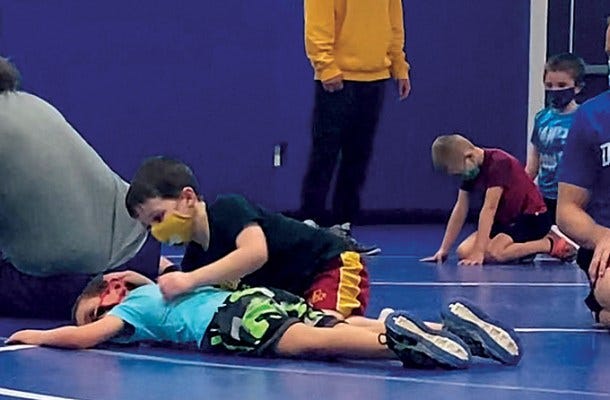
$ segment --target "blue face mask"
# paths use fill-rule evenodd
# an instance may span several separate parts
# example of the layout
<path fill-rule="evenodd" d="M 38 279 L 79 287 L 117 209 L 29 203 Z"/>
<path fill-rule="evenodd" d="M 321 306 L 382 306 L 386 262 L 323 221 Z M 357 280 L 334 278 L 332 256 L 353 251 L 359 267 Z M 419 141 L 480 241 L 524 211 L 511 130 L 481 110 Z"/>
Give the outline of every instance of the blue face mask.
<path fill-rule="evenodd" d="M 565 109 L 568 105 L 575 97 L 575 87 L 568 88 L 559 90 L 545 90 L 546 104 L 551 107 L 556 109 L 561 110 Z"/>

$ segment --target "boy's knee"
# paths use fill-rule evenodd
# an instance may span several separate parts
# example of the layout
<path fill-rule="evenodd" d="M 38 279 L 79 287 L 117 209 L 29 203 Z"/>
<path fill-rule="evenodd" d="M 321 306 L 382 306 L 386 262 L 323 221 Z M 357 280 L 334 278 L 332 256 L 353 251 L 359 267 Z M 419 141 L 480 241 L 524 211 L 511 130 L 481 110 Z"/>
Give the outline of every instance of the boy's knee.
<path fill-rule="evenodd" d="M 599 317 L 599 323 L 603 326 L 607 328 L 610 328 L 610 310 L 606 309 L 602 309 L 600 312 Z"/>
<path fill-rule="evenodd" d="M 603 277 L 598 279 L 598 281 L 596 282 L 594 294 L 595 298 L 602 307 L 607 310 L 610 310 L 610 273 L 607 272 Z"/>
<path fill-rule="evenodd" d="M 466 242 L 462 242 L 458 247 L 456 250 L 456 253 L 458 257 L 460 260 L 468 257 L 470 252 L 470 250 L 468 245 Z"/>
<path fill-rule="evenodd" d="M 499 263 L 505 262 L 509 261 L 506 256 L 505 252 L 501 249 L 495 248 L 492 247 L 485 252 L 485 254 L 484 258 L 486 262 Z"/>
<path fill-rule="evenodd" d="M 308 354 L 314 352 L 318 343 L 317 332 L 315 328 L 306 325 L 302 323 L 298 323 L 290 326 L 284 333 L 279 340 L 275 350 L 275 354 L 286 356 L 295 356 Z"/>

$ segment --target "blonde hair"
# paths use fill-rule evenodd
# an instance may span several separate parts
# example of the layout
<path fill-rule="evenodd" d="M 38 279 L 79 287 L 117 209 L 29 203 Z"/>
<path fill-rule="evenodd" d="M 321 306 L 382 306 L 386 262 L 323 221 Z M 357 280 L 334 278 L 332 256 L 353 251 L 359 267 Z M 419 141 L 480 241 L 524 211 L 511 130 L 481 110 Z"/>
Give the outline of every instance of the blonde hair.
<path fill-rule="evenodd" d="M 463 136 L 459 134 L 455 133 L 453 134 L 440 136 L 435 139 L 432 145 L 431 149 L 433 165 L 436 169 L 446 171 L 450 165 L 454 165 L 462 161 L 466 152 L 475 149 L 475 145 Z"/>

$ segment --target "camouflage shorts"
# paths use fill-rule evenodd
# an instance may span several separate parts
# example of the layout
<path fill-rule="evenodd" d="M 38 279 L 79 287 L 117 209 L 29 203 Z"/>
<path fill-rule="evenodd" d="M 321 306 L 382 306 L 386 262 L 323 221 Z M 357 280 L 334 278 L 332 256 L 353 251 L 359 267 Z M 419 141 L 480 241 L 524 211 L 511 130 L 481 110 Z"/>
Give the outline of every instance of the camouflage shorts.
<path fill-rule="evenodd" d="M 265 288 L 250 288 L 233 292 L 225 301 L 215 314 L 204 336 L 201 347 L 206 350 L 230 352 L 252 355 L 272 355 L 281 337 L 292 324 L 299 323 L 320 327 L 330 327 L 336 325 L 339 321 L 334 317 L 312 308 L 304 299 L 282 290 Z"/>

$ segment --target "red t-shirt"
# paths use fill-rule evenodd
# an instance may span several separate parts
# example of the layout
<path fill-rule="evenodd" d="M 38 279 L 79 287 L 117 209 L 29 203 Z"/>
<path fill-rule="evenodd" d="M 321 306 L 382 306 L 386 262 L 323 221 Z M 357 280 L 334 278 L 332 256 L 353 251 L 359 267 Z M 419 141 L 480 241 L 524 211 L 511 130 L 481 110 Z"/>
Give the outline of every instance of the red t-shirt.
<path fill-rule="evenodd" d="M 484 192 L 488 189 L 494 187 L 502 187 L 503 191 L 498 206 L 495 217 L 495 222 L 505 225 L 515 222 L 516 218 L 523 214 L 530 215 L 546 212 L 547 208 L 539 190 L 533 181 L 527 174 L 523 166 L 515 157 L 500 149 L 484 149 L 484 160 L 481 166 L 479 175 L 473 180 L 463 182 L 461 188 L 467 192 L 478 191 Z"/>

